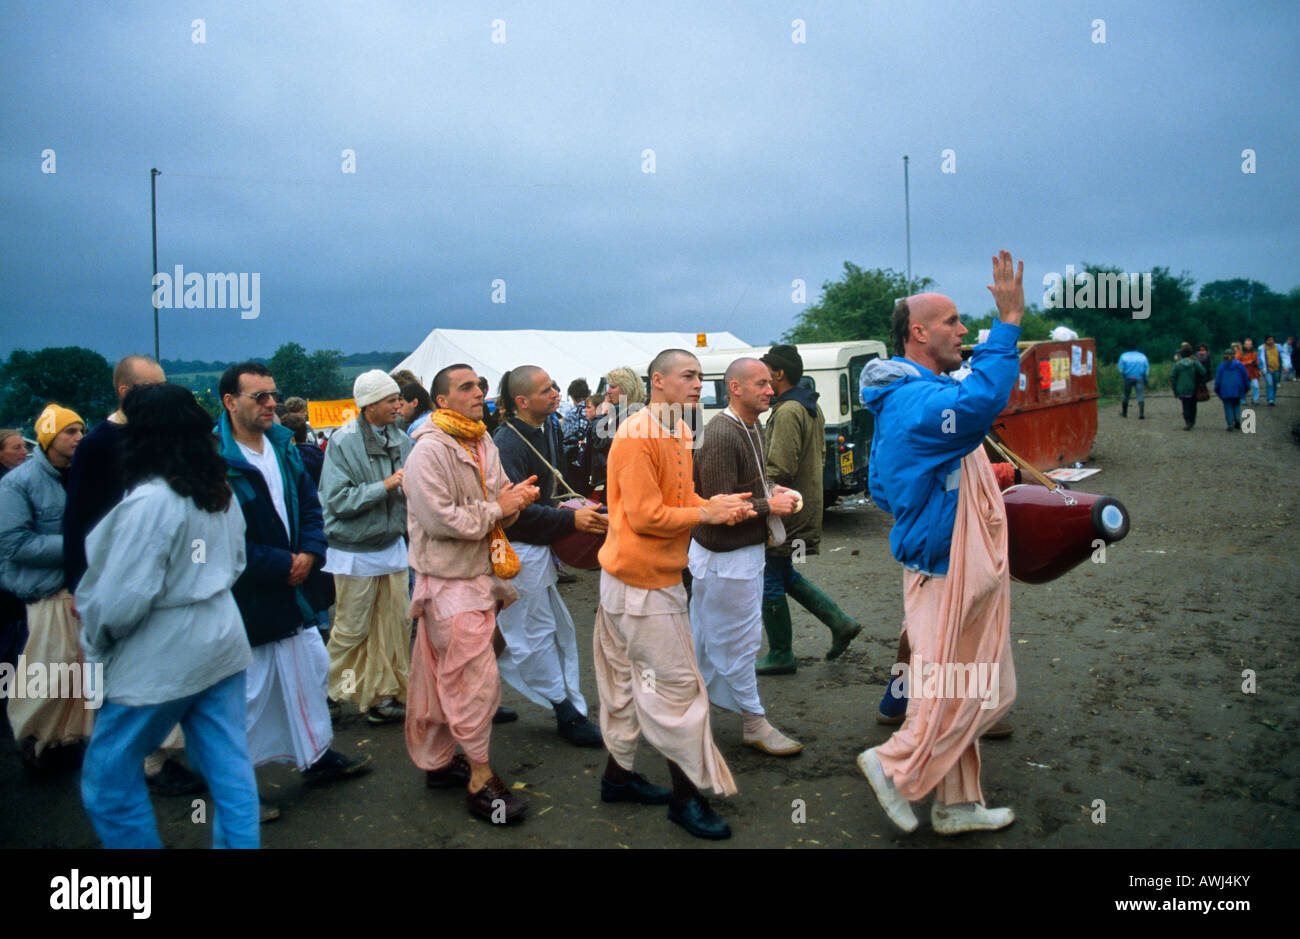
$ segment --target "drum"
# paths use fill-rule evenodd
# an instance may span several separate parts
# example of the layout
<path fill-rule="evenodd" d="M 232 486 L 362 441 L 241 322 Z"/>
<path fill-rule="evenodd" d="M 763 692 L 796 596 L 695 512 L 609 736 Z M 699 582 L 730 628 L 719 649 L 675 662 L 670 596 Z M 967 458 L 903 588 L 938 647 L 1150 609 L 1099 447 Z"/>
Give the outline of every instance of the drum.
<path fill-rule="evenodd" d="M 1121 502 L 1109 496 L 1064 489 L 1051 490 L 1039 485 L 1014 485 L 1002 493 L 1007 516 L 1010 576 L 1023 583 L 1041 584 L 1055 579 L 1091 557 L 1100 542 L 1110 544 L 1121 540 L 1129 531 L 1131 517 Z"/>
<path fill-rule="evenodd" d="M 597 555 L 605 540 L 605 533 L 597 534 L 575 531 L 557 540 L 551 545 L 552 551 L 566 566 L 579 570 L 596 570 L 599 566 Z M 600 505 L 600 503 L 580 498 L 573 498 L 559 504 L 559 507 L 576 510 L 580 508 Z"/>

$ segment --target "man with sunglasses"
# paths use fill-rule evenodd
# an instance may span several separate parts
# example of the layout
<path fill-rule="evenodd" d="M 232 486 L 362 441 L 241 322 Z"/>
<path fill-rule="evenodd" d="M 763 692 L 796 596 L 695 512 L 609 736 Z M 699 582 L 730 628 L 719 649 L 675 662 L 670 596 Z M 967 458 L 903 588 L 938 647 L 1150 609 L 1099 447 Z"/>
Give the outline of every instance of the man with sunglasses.
<path fill-rule="evenodd" d="M 252 361 L 231 366 L 221 377 L 219 387 L 224 412 L 219 424 L 220 450 L 228 465 L 231 485 L 241 507 L 246 525 L 247 567 L 232 589 L 247 631 L 254 658 L 245 677 L 249 754 L 255 766 L 271 762 L 293 762 L 308 785 L 355 776 L 368 770 L 370 758 L 350 760 L 330 747 L 333 735 L 327 699 L 329 655 L 314 622 L 317 613 L 333 603 L 333 580 L 319 569 L 325 558 L 327 547 L 317 489 L 305 471 L 291 431 L 275 422 L 275 406 L 284 399 L 267 367 Z M 279 815 L 274 809 L 263 809 L 264 821 Z"/>

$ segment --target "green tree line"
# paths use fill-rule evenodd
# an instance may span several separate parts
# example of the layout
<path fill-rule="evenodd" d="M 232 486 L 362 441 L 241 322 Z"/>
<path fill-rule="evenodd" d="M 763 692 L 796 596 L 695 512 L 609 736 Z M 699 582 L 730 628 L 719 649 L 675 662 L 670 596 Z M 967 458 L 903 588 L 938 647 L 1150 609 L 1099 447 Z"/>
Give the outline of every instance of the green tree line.
<path fill-rule="evenodd" d="M 98 351 L 72 346 L 14 351 L 0 367 L 0 426 L 16 426 L 30 436 L 37 416 L 47 403 L 55 402 L 74 409 L 93 426 L 119 406 L 112 385 L 112 365 Z M 406 354 L 398 352 L 375 352 L 346 355 L 336 350 L 319 350 L 309 353 L 299 344 L 292 342 L 281 345 L 269 359 L 251 359 L 268 365 L 281 392 L 310 399 L 327 400 L 351 396 L 351 384 L 342 372 L 343 367 L 372 365 L 390 371 Z M 198 401 L 215 417 L 221 413 L 216 379 L 232 362 L 163 359 L 162 365 L 171 380 L 179 380 L 194 392 Z"/>
<path fill-rule="evenodd" d="M 1027 307 L 1022 340 L 1046 339 L 1055 325 L 1066 324 L 1082 336 L 1095 339 L 1099 362 L 1113 363 L 1130 342 L 1154 363 L 1171 360 L 1181 342 L 1205 343 L 1216 357 L 1232 342 L 1251 336 L 1258 347 L 1269 333 L 1281 344 L 1287 336 L 1300 334 L 1300 286 L 1283 295 L 1249 278 L 1207 282 L 1195 293 L 1195 281 L 1186 273 L 1174 276 L 1168 268 L 1153 268 L 1146 318 L 1134 319 L 1132 308 L 1114 309 L 1042 309 L 1038 285 L 1026 284 Z M 802 312 L 794 326 L 781 337 L 788 342 L 845 341 L 877 338 L 888 344 L 895 299 L 932 288 L 933 280 L 927 276 L 909 279 L 891 268 L 866 270 L 846 261 L 843 278 L 823 284 L 820 299 Z M 995 315 L 991 310 L 982 316 L 964 315 L 963 322 L 973 333 L 992 324 Z M 1084 263 L 1077 271 L 1091 274 L 1120 273 L 1116 268 Z"/>

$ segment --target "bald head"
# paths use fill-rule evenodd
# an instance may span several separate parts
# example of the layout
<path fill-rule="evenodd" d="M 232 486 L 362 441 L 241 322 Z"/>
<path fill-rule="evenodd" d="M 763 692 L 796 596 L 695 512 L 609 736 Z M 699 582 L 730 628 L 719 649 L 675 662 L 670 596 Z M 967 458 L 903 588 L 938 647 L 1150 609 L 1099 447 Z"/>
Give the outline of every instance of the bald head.
<path fill-rule="evenodd" d="M 773 387 L 771 372 L 767 364 L 756 358 L 744 357 L 731 362 L 723 376 L 728 392 L 728 404 L 735 414 L 749 423 L 756 422 L 760 414 L 769 410 L 775 391 Z"/>
<path fill-rule="evenodd" d="M 967 333 L 955 304 L 949 297 L 938 293 L 920 293 L 899 301 L 895 308 L 892 326 L 892 336 L 896 354 L 901 354 L 939 374 L 953 370 L 961 364 L 961 337 Z"/>
<path fill-rule="evenodd" d="M 735 360 L 729 365 L 724 374 L 724 382 L 729 387 L 732 380 L 744 380 L 757 370 L 761 370 L 764 374 L 768 374 L 768 368 L 760 359 L 749 357 L 743 357 Z"/>
<path fill-rule="evenodd" d="M 115 366 L 112 377 L 115 390 L 120 402 L 132 388 L 140 384 L 159 384 L 166 381 L 165 373 L 159 364 L 149 357 L 141 355 L 129 355 L 120 360 Z"/>

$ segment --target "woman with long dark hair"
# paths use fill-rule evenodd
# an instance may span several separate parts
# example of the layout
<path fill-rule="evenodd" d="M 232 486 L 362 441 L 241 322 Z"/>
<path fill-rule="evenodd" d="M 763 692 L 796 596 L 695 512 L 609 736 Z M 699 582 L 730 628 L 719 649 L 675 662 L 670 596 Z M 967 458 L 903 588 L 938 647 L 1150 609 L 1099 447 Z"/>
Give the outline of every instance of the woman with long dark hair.
<path fill-rule="evenodd" d="M 183 727 L 188 755 L 212 792 L 214 846 L 256 848 L 259 843 L 259 804 L 245 725 L 244 671 L 252 659 L 244 627 L 230 589 L 245 567 L 244 519 L 228 483 L 226 465 L 218 453 L 211 419 L 186 388 L 169 383 L 133 387 L 122 404 L 127 421 L 119 458 L 126 495 L 87 536 L 88 569 L 76 592 L 88 662 L 102 668 L 99 695 L 102 705 L 83 764 L 81 796 L 104 846 L 111 848 L 161 847 L 142 767 L 143 758 L 157 748 L 175 723 Z"/>

